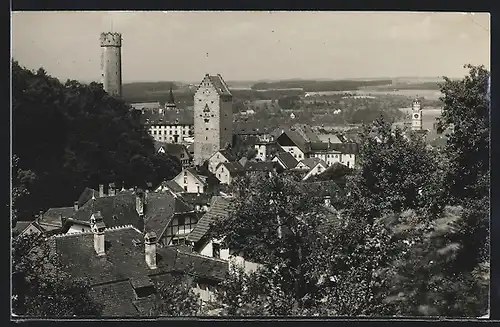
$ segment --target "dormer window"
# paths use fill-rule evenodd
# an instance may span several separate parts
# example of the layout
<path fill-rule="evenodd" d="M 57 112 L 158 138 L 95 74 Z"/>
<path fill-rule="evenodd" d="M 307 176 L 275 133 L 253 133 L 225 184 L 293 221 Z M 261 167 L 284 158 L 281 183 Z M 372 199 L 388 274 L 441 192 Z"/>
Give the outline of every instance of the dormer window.
<path fill-rule="evenodd" d="M 149 278 L 150 277 L 144 277 L 140 278 L 133 278 L 130 280 L 130 284 L 131 284 L 134 290 L 136 299 L 139 299 L 146 298 L 156 293 L 155 287 L 154 286 Z"/>

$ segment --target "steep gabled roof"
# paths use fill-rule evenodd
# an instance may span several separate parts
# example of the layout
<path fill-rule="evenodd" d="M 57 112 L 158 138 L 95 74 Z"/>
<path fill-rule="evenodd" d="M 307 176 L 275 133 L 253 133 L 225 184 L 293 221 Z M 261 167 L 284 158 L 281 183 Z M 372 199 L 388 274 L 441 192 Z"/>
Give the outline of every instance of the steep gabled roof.
<path fill-rule="evenodd" d="M 179 109 L 175 110 L 163 110 L 163 113 L 159 113 L 157 110 L 145 111 L 141 116 L 141 121 L 146 125 L 194 125 L 194 111 L 186 109 Z"/>
<path fill-rule="evenodd" d="M 33 221 L 17 221 L 15 226 L 12 227 L 12 231 L 15 235 L 16 233 L 18 234 L 25 230 L 32 222 Z"/>
<path fill-rule="evenodd" d="M 190 241 L 197 242 L 206 235 L 209 229 L 211 224 L 219 218 L 227 216 L 229 210 L 231 205 L 231 199 L 218 196 L 214 196 L 209 211 L 201 217 L 193 231 L 189 235 L 187 239 Z"/>
<path fill-rule="evenodd" d="M 81 194 L 77 202 L 78 202 L 78 206 L 80 207 L 82 206 L 93 197 L 97 197 L 99 196 L 99 192 L 91 188 L 86 187 L 82 193 Z"/>
<path fill-rule="evenodd" d="M 275 155 L 275 157 L 276 157 L 286 166 L 285 169 L 293 169 L 298 163 L 298 162 L 290 153 L 286 152 L 280 152 Z"/>
<path fill-rule="evenodd" d="M 230 150 L 226 149 L 222 149 L 217 152 L 214 153 L 210 158 L 210 159 L 214 157 L 217 153 L 219 153 L 230 162 L 233 162 L 237 160 L 237 159 Z"/>
<path fill-rule="evenodd" d="M 161 238 L 163 230 L 169 225 L 174 215 L 174 214 L 181 213 L 192 212 L 193 208 L 180 197 L 169 192 L 164 193 L 147 193 L 144 211 L 144 217 L 145 231 L 147 232 L 154 231 L 160 239 Z"/>
<path fill-rule="evenodd" d="M 288 146 L 292 145 L 296 146 L 304 153 L 310 152 L 309 151 L 309 147 L 307 141 L 301 134 L 296 131 L 288 129 L 287 128 L 277 139 L 277 143 L 282 146 Z"/>
<path fill-rule="evenodd" d="M 325 161 L 319 158 L 313 157 L 309 158 L 308 158 L 301 160 L 302 163 L 311 169 L 315 167 L 316 165 L 320 163 L 325 167 L 327 167 L 328 166 Z"/>
<path fill-rule="evenodd" d="M 334 148 L 333 145 L 335 143 L 319 142 L 312 142 L 310 145 L 310 151 L 312 152 L 316 152 L 335 153 L 342 153 Z"/>
<path fill-rule="evenodd" d="M 39 221 L 39 223 L 43 228 L 58 227 L 58 228 L 62 227 L 62 223 L 61 218 L 69 218 L 75 216 L 76 210 L 72 207 L 62 207 L 60 208 L 50 208 L 44 213 Z"/>
<path fill-rule="evenodd" d="M 179 195 L 182 199 L 184 201 L 189 204 L 193 206 L 198 205 L 210 205 L 212 196 L 208 194 L 204 193 L 183 193 Z"/>
<path fill-rule="evenodd" d="M 224 166 L 229 172 L 231 175 L 232 176 L 239 174 L 244 172 L 244 167 L 238 162 L 222 162 L 217 166 L 216 170 L 218 170 L 220 166 Z"/>
<path fill-rule="evenodd" d="M 227 85 L 220 74 L 214 75 L 210 75 L 206 75 L 216 90 L 219 95 L 228 96 L 232 96 L 228 86 Z"/>
<path fill-rule="evenodd" d="M 340 152 L 343 154 L 358 154 L 359 152 L 359 146 L 357 143 L 351 142 L 347 142 L 349 143 L 334 143 L 330 144 L 331 148 Z"/>
<path fill-rule="evenodd" d="M 89 221 L 93 213 L 100 211 L 107 228 L 127 225 L 131 225 L 143 231 L 144 226 L 143 218 L 140 218 L 136 210 L 136 204 L 135 195 L 131 194 L 127 194 L 118 194 L 114 196 L 108 196 L 92 199 L 89 201 L 77 211 L 74 218 L 81 221 Z"/>
<path fill-rule="evenodd" d="M 91 296 L 99 303 L 104 304 L 104 315 L 113 316 L 138 316 L 152 303 L 142 303 L 145 299 L 137 300 L 135 295 L 134 288 L 139 280 L 139 286 L 165 280 L 174 272 L 189 274 L 216 282 L 224 279 L 228 267 L 227 262 L 194 254 L 179 252 L 172 247 L 156 248 L 157 258 L 157 269 L 151 270 L 146 263 L 142 233 L 130 226 L 105 230 L 105 256 L 101 257 L 97 256 L 94 249 L 94 237 L 92 233 L 67 234 L 53 237 L 48 240 L 53 247 L 65 270 L 74 278 L 83 278 L 89 281 L 92 287 Z M 146 301 L 154 300 L 154 297 Z"/>
<path fill-rule="evenodd" d="M 184 191 L 184 190 L 178 183 L 173 180 L 168 180 L 170 181 L 164 181 L 157 187 L 164 187 L 170 190 L 175 193 L 183 193 Z"/>
<path fill-rule="evenodd" d="M 260 162 L 251 161 L 247 162 L 244 168 L 246 172 L 258 171 L 262 171 L 266 172 L 273 171 L 275 168 L 277 163 L 273 162 L 265 161 L 267 162 Z"/>
<path fill-rule="evenodd" d="M 158 152 L 162 146 L 165 151 L 165 153 L 169 154 L 173 156 L 180 156 L 180 154 L 185 153 L 189 156 L 190 156 L 190 154 L 185 145 L 181 144 L 176 144 L 164 142 L 156 141 L 154 143 L 155 147 L 155 151 Z"/>

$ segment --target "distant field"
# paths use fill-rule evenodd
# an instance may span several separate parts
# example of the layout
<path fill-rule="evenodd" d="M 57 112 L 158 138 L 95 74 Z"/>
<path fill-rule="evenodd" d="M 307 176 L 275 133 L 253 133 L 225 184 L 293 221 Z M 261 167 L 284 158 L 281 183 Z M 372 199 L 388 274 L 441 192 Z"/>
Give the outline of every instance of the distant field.
<path fill-rule="evenodd" d="M 425 90 L 421 89 L 409 90 L 386 91 L 374 90 L 369 90 L 365 89 L 363 90 L 335 91 L 310 92 L 306 92 L 312 96 L 318 95 L 319 96 L 326 95 L 324 96 L 332 95 L 349 93 L 354 94 L 361 96 L 393 95 L 394 96 L 402 96 L 414 98 L 415 97 L 422 97 L 428 100 L 439 100 L 439 97 L 442 95 L 440 91 L 432 90 Z"/>

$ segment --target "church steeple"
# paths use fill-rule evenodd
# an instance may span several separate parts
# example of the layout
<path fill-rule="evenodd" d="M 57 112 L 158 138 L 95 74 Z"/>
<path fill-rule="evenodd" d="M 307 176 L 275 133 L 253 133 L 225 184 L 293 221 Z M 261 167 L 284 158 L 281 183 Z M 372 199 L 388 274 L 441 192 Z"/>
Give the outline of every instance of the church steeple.
<path fill-rule="evenodd" d="M 169 98 L 169 99 L 165 106 L 168 109 L 175 109 L 176 107 L 175 100 L 173 95 L 172 84 L 170 85 Z"/>

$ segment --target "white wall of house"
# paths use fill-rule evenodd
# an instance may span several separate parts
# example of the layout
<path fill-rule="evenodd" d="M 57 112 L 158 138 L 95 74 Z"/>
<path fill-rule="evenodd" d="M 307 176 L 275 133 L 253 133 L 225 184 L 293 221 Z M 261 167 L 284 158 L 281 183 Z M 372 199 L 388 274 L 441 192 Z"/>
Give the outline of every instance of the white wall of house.
<path fill-rule="evenodd" d="M 199 295 L 202 302 L 210 302 L 215 300 L 216 295 L 215 290 L 216 292 L 216 288 L 215 286 L 202 283 L 197 283 L 193 289 L 194 293 Z"/>
<path fill-rule="evenodd" d="M 169 245 L 173 245 L 173 239 L 185 239 L 192 231 L 195 227 L 197 222 L 196 218 L 191 216 L 183 216 L 184 220 L 184 224 L 179 224 L 179 217 L 174 217 L 165 231 L 165 243 Z"/>
<path fill-rule="evenodd" d="M 41 233 L 39 229 L 37 228 L 32 224 L 30 224 L 18 235 L 21 236 L 25 236 L 33 234 L 40 235 Z"/>
<path fill-rule="evenodd" d="M 254 149 L 255 147 L 256 153 L 257 151 L 255 158 L 261 161 L 266 161 L 267 157 L 267 145 L 263 144 L 255 144 Z"/>
<path fill-rule="evenodd" d="M 356 155 L 354 154 L 342 154 L 341 157 L 340 163 L 341 163 L 345 165 L 350 168 L 351 168 L 355 167 L 356 161 Z"/>
<path fill-rule="evenodd" d="M 214 174 L 217 177 L 221 184 L 225 184 L 229 185 L 231 183 L 232 179 L 231 175 L 227 168 L 223 165 L 219 165 Z"/>
<path fill-rule="evenodd" d="M 300 161 L 306 158 L 304 152 L 303 152 L 296 146 L 280 146 L 282 147 L 284 151 L 288 152 L 295 158 Z"/>
<path fill-rule="evenodd" d="M 339 152 L 319 152 L 315 153 L 311 153 L 310 157 L 316 157 L 321 159 L 323 160 L 327 163 L 328 167 L 337 162 L 341 163 L 342 154 Z"/>
<path fill-rule="evenodd" d="M 67 232 L 67 234 L 69 234 L 87 232 L 91 231 L 91 230 L 90 226 L 86 225 L 78 224 L 72 224 Z"/>
<path fill-rule="evenodd" d="M 194 130 L 194 125 L 166 124 L 160 124 L 158 125 L 151 125 L 149 128 L 149 132 L 153 137 L 156 141 L 172 143 L 179 143 L 182 141 L 183 137 L 188 137 L 190 132 Z M 175 135 L 177 135 L 177 142 L 176 141 Z"/>
<path fill-rule="evenodd" d="M 183 169 L 184 170 L 174 178 L 174 181 L 178 184 L 183 188 L 185 192 L 194 193 L 204 193 L 204 187 L 203 183 L 196 178 L 192 173 L 185 169 Z"/>
<path fill-rule="evenodd" d="M 224 162 L 228 162 L 228 160 L 218 151 L 208 159 L 208 170 L 213 173 L 215 174 L 217 167 L 220 163 Z"/>

